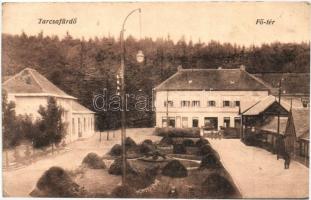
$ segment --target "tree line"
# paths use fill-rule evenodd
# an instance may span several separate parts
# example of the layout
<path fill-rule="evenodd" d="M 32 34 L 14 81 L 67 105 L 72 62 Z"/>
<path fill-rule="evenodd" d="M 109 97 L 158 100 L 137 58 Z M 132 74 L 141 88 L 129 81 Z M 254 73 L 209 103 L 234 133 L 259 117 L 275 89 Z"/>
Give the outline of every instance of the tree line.
<path fill-rule="evenodd" d="M 126 51 L 126 67 L 125 80 L 127 93 L 151 96 L 152 89 L 177 71 L 177 67 L 181 65 L 185 68 L 236 68 L 243 64 L 249 73 L 286 72 L 309 73 L 310 54 L 309 43 L 274 43 L 257 46 L 252 45 L 247 47 L 239 45 L 214 41 L 204 42 L 186 42 L 184 38 L 175 42 L 168 37 L 155 39 L 145 38 L 138 40 L 131 36 L 127 37 L 125 41 Z M 73 38 L 69 33 L 62 39 L 56 36 L 44 36 L 43 31 L 37 35 L 29 36 L 23 32 L 19 35 L 2 34 L 2 72 L 4 76 L 14 74 L 26 67 L 31 67 L 48 78 L 52 82 L 67 93 L 78 98 L 80 103 L 94 111 L 92 104 L 94 95 L 102 93 L 105 87 L 109 95 L 116 93 L 116 75 L 120 65 L 120 42 L 113 37 L 108 37 L 84 39 Z M 132 111 L 127 113 L 127 126 L 154 126 L 154 115 L 152 111 L 138 112 Z M 97 129 L 111 129 L 120 127 L 120 112 L 97 112 Z M 145 56 L 144 63 L 136 63 L 136 53 L 141 49 Z"/>

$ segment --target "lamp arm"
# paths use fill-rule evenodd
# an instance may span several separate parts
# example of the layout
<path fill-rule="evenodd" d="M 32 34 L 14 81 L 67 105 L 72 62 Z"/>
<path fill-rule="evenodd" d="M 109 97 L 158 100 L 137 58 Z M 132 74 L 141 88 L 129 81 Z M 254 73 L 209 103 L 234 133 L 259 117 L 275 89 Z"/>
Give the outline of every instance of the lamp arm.
<path fill-rule="evenodd" d="M 124 32 L 126 30 L 124 30 L 126 22 L 130 15 L 131 15 L 135 12 L 137 11 L 141 12 L 141 8 L 137 8 L 137 9 L 132 10 L 126 17 L 123 22 L 122 26 L 122 30 L 120 31 Z"/>

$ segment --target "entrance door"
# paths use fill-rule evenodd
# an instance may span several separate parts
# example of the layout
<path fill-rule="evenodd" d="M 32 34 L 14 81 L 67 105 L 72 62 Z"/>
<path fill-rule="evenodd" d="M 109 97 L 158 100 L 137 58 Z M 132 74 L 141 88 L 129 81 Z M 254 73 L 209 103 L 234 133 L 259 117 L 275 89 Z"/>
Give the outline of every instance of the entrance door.
<path fill-rule="evenodd" d="M 205 117 L 204 120 L 204 125 L 206 130 L 217 130 L 218 128 L 218 118 L 216 117 Z"/>
<path fill-rule="evenodd" d="M 235 119 L 234 117 L 234 127 L 236 128 L 240 128 L 241 126 L 241 121 L 240 117 L 236 117 Z"/>
<path fill-rule="evenodd" d="M 169 127 L 170 127 L 174 128 L 175 126 L 175 118 L 169 118 Z"/>
<path fill-rule="evenodd" d="M 197 119 L 196 117 L 192 119 L 192 127 L 198 127 L 199 123 L 198 117 Z"/>

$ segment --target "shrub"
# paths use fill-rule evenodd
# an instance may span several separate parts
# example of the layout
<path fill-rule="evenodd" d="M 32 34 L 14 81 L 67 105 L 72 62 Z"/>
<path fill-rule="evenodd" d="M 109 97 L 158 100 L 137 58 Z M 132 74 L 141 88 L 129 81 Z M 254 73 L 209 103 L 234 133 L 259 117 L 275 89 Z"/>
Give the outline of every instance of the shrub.
<path fill-rule="evenodd" d="M 196 138 L 200 137 L 200 129 L 198 128 L 156 128 L 154 132 L 155 135 L 165 137 L 183 137 L 192 138 Z"/>
<path fill-rule="evenodd" d="M 162 170 L 162 174 L 165 176 L 174 177 L 172 178 L 182 177 L 186 177 L 188 174 L 186 167 L 181 163 L 177 160 L 173 160 L 166 164 Z"/>
<path fill-rule="evenodd" d="M 131 138 L 129 137 L 128 136 L 125 140 L 125 144 L 126 148 L 132 148 L 137 146 L 136 142 Z"/>
<path fill-rule="evenodd" d="M 174 142 L 172 138 L 167 136 L 165 137 L 164 137 L 161 139 L 159 144 L 163 146 L 169 146 L 174 144 Z"/>
<path fill-rule="evenodd" d="M 209 154 L 214 153 L 214 151 L 212 147 L 208 144 L 204 144 L 206 145 L 203 145 L 200 147 L 199 148 L 198 154 L 202 156 Z"/>
<path fill-rule="evenodd" d="M 220 168 L 221 166 L 221 164 L 217 157 L 213 154 L 207 154 L 209 155 L 205 155 L 202 159 L 200 165 L 200 169 L 213 169 Z"/>
<path fill-rule="evenodd" d="M 86 154 L 88 155 L 83 159 L 82 164 L 87 167 L 93 169 L 105 169 L 106 167 L 106 166 L 103 160 L 95 153 L 88 153 L 90 154 Z"/>
<path fill-rule="evenodd" d="M 152 145 L 145 143 L 143 143 L 139 145 L 139 152 L 145 155 L 149 153 L 154 151 L 155 149 L 154 145 L 150 144 Z"/>
<path fill-rule="evenodd" d="M 231 182 L 226 179 L 226 178 L 222 176 L 217 173 L 211 173 L 202 184 L 202 186 L 208 196 L 208 197 L 217 198 L 230 198 L 230 196 L 235 194 L 235 189 Z"/>
<path fill-rule="evenodd" d="M 111 165 L 108 171 L 109 174 L 118 175 L 122 175 L 123 171 L 122 173 L 122 158 L 119 158 L 115 160 Z M 128 174 L 132 173 L 133 174 L 137 174 L 137 173 L 131 166 L 127 160 L 126 163 L 126 173 Z"/>
<path fill-rule="evenodd" d="M 187 147 L 191 147 L 195 145 L 193 140 L 189 139 L 184 139 L 186 140 L 183 140 L 182 144 Z"/>
<path fill-rule="evenodd" d="M 186 154 L 186 149 L 184 145 L 182 144 L 175 144 L 173 147 L 173 153 L 176 154 Z"/>
<path fill-rule="evenodd" d="M 206 144 L 210 144 L 207 139 L 201 138 L 194 144 L 198 147 L 202 147 L 201 146 Z"/>
<path fill-rule="evenodd" d="M 141 189 L 145 188 L 149 186 L 154 182 L 155 178 L 155 176 L 152 176 L 145 173 L 140 173 L 142 174 L 127 174 L 126 177 L 126 182 L 130 183 L 132 188 L 137 189 Z"/>
<path fill-rule="evenodd" d="M 115 144 L 111 149 L 109 153 L 109 155 L 114 156 L 121 156 L 122 152 L 122 146 L 119 144 Z"/>
<path fill-rule="evenodd" d="M 113 190 L 111 194 L 113 198 L 129 198 L 134 197 L 135 191 L 133 188 L 128 185 L 121 185 L 123 186 L 118 186 L 115 188 Z"/>
<path fill-rule="evenodd" d="M 51 167 L 51 168 L 44 172 L 44 173 L 40 178 L 36 184 L 37 188 L 40 192 L 34 191 L 30 193 L 31 196 L 42 197 L 81 197 L 85 196 L 86 193 L 84 189 L 82 188 L 72 180 L 66 171 L 59 167 Z"/>
<path fill-rule="evenodd" d="M 152 166 L 145 168 L 145 171 L 144 171 L 146 175 L 154 177 L 157 175 L 160 168 L 160 166 L 158 165 L 154 165 L 156 166 Z"/>

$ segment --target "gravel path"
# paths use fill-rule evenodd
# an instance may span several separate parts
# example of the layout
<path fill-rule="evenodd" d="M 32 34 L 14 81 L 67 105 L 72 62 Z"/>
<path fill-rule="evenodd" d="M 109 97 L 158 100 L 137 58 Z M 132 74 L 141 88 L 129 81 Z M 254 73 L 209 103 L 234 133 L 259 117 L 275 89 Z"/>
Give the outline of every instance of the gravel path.
<path fill-rule="evenodd" d="M 109 141 L 106 140 L 106 133 L 102 133 L 102 140 L 103 141 L 99 142 L 99 134 L 96 134 L 90 138 L 76 141 L 68 145 L 68 148 L 72 150 L 65 153 L 53 156 L 49 156 L 34 163 L 26 167 L 20 169 L 8 171 L 3 171 L 3 186 L 4 190 L 9 196 L 14 197 L 27 197 L 34 187 L 37 181 L 43 173 L 43 172 L 53 166 L 59 166 L 63 168 L 68 170 L 72 170 L 78 167 L 81 163 L 83 159 L 88 153 L 92 152 L 96 153 L 101 156 L 108 152 L 113 145 L 120 142 L 120 131 L 116 131 L 114 139 L 111 132 Z M 138 143 L 145 139 L 158 140 L 160 139 L 156 136 L 152 135 L 153 128 L 143 128 L 141 129 L 127 129 L 127 136 L 131 137 Z"/>
<path fill-rule="evenodd" d="M 291 161 L 289 170 L 284 170 L 284 160 L 282 159 L 277 160 L 275 155 L 263 149 L 244 145 L 239 139 L 229 139 L 215 140 L 209 139 L 212 146 L 220 155 L 221 161 L 233 179 L 242 194 L 243 198 L 299 198 L 308 197 L 308 187 L 309 169 L 303 165 L 295 161 Z"/>

